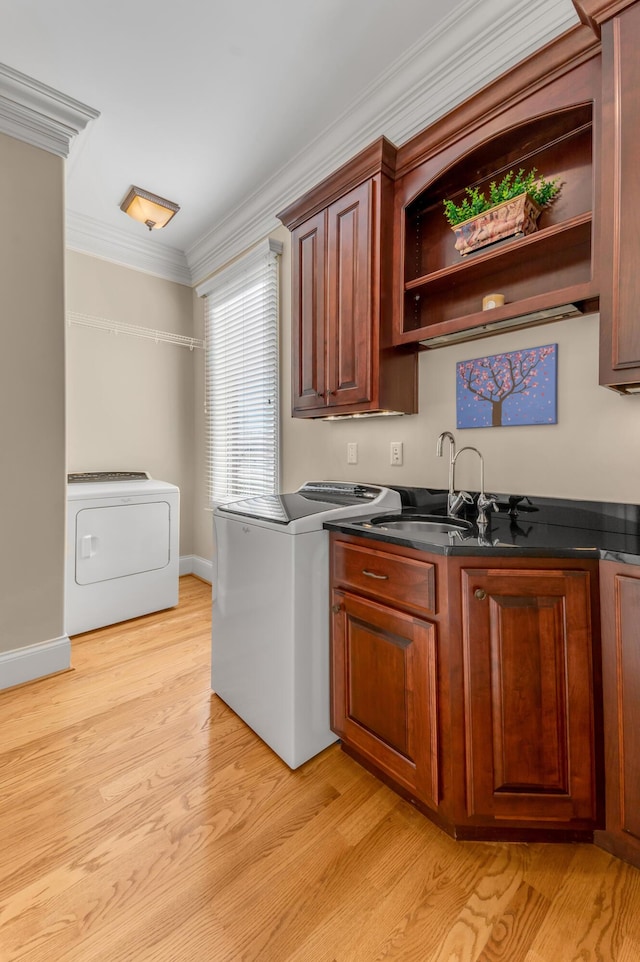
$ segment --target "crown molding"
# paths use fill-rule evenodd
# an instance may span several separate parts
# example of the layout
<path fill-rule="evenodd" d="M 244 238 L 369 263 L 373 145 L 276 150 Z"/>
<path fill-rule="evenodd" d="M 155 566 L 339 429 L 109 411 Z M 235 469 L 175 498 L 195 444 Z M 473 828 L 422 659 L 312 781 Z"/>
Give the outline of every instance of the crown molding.
<path fill-rule="evenodd" d="M 475 0 L 466 0 L 430 34 L 420 40 L 388 69 L 317 138 L 185 252 L 194 282 L 199 282 L 279 225 L 274 212 L 283 209 L 381 135 L 400 146 L 505 71 L 579 22 L 571 1 L 540 0 L 534 5 L 527 0 L 486 0 L 481 5 Z"/>
<path fill-rule="evenodd" d="M 262 240 L 254 247 L 227 267 L 224 271 L 209 278 L 195 288 L 196 295 L 202 298 L 222 289 L 228 289 L 229 285 L 236 282 L 254 268 L 260 265 L 268 255 L 280 256 L 283 251 L 283 244 L 273 238 L 267 238 Z"/>
<path fill-rule="evenodd" d="M 570 0 L 563 4 L 555 0 L 537 0 L 535 5 L 526 0 L 514 0 L 507 4 L 500 0 L 487 0 L 482 4 L 469 0 L 443 23 L 441 31 L 419 41 L 407 54 L 376 81 L 375 100 L 377 111 L 391 140 L 401 145 L 502 74 L 579 22 Z M 370 88 L 366 97 L 371 98 L 375 88 Z M 382 97 L 387 101 L 381 110 Z"/>
<path fill-rule="evenodd" d="M 93 120 L 99 116 L 100 112 L 3 64 L 0 64 L 0 132 L 31 145 L 45 150 L 64 158 L 68 156 L 72 140 Z"/>
<path fill-rule="evenodd" d="M 185 251 L 132 237 L 129 233 L 72 211 L 66 211 L 67 248 L 190 286 L 199 283 L 281 225 L 275 215 L 382 135 L 400 146 L 515 64 L 578 23 L 578 17 L 571 0 L 512 0 L 465 0 L 438 27 L 408 50 L 314 140 Z M 0 132 L 67 158 L 71 142 L 99 112 L 0 63 Z"/>
<path fill-rule="evenodd" d="M 66 211 L 66 248 L 72 250 L 87 254 L 188 286 L 192 286 L 192 278 L 184 252 L 180 249 L 159 244 L 153 235 L 147 232 L 139 238 L 134 238 L 125 230 L 108 226 L 97 220 L 75 212 Z"/>

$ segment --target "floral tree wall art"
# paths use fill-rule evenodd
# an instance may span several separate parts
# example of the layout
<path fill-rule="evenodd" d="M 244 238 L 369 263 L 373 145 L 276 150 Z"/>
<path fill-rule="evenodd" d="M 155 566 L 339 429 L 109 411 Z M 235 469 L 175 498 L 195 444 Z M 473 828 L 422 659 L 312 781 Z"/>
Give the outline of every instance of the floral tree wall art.
<path fill-rule="evenodd" d="M 457 363 L 457 428 L 468 428 L 557 423 L 557 345 L 555 344 L 477 358 Z"/>

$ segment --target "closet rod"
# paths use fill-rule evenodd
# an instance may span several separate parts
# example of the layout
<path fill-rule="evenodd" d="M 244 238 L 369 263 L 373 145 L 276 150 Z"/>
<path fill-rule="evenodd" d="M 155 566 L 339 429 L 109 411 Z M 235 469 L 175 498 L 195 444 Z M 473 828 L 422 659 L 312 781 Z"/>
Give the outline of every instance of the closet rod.
<path fill-rule="evenodd" d="M 122 334 L 154 340 L 157 344 L 161 342 L 189 348 L 191 350 L 204 348 L 204 341 L 200 339 L 171 333 L 91 316 L 78 312 L 68 311 L 66 315 L 68 324 L 87 327 L 105 331 L 116 335 Z"/>

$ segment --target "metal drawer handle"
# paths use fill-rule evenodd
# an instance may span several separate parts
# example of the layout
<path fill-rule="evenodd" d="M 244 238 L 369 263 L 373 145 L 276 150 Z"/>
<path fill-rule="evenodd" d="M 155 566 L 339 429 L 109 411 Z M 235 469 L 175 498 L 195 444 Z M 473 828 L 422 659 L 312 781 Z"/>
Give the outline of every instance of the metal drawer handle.
<path fill-rule="evenodd" d="M 368 577 L 378 580 L 388 580 L 388 575 L 380 574 L 370 571 L 366 569 L 362 569 L 362 574 Z"/>
<path fill-rule="evenodd" d="M 486 593 L 483 589 L 479 588 L 477 588 L 474 593 L 476 599 L 480 601 L 483 601 L 486 597 Z"/>

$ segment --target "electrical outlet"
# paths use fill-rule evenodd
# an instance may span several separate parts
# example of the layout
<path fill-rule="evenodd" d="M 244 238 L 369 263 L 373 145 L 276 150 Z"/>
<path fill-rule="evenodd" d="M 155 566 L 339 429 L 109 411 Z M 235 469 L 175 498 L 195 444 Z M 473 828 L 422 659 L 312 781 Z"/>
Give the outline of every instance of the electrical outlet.
<path fill-rule="evenodd" d="M 358 446 L 357 442 L 348 442 L 347 445 L 347 464 L 358 464 Z"/>
<path fill-rule="evenodd" d="M 390 442 L 390 464 L 393 466 L 401 466 L 403 463 L 403 442 Z"/>

